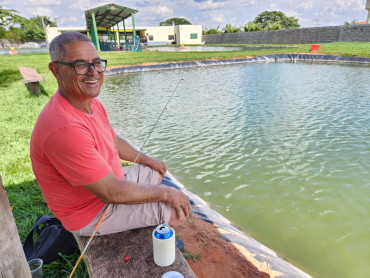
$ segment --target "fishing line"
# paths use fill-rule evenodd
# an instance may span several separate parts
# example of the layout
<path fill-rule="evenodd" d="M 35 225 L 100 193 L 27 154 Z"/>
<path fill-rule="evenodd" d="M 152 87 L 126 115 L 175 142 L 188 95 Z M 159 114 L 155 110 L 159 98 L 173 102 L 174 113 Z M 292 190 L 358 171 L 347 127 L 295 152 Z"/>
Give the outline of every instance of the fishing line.
<path fill-rule="evenodd" d="M 155 128 L 161 117 L 164 111 L 167 110 L 167 106 L 175 93 L 183 78 L 182 79 L 183 74 L 182 74 L 178 83 L 161 112 L 159 116 L 153 126 L 145 140 L 141 148 L 140 148 L 136 157 L 132 164 L 130 166 L 125 175 L 125 177 L 126 177 L 130 170 L 135 164 L 139 157 L 142 152 L 142 151 L 150 136 Z M 74 267 L 69 277 L 70 278 L 72 278 L 80 262 L 87 250 L 90 244 L 97 233 L 97 231 L 105 217 L 106 213 L 107 213 L 111 206 L 111 204 L 109 204 L 105 210 L 94 230 L 81 254 Z"/>

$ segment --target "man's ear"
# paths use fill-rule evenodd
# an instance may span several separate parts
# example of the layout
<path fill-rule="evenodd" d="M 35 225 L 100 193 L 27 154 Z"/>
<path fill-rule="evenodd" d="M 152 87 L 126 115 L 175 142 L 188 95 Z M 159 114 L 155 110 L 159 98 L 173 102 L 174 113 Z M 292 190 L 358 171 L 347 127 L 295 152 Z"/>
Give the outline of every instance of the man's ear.
<path fill-rule="evenodd" d="M 57 64 L 52 62 L 50 62 L 48 66 L 50 71 L 51 71 L 56 78 L 58 81 L 59 79 L 59 68 Z"/>

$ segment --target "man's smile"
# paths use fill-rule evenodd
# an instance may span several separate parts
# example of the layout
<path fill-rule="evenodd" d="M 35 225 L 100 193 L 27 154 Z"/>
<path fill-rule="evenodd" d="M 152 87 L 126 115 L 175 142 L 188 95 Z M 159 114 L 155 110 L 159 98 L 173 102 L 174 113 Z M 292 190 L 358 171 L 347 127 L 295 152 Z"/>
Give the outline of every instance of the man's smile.
<path fill-rule="evenodd" d="M 94 84 L 98 82 L 98 80 L 85 80 L 81 82 L 89 84 Z"/>

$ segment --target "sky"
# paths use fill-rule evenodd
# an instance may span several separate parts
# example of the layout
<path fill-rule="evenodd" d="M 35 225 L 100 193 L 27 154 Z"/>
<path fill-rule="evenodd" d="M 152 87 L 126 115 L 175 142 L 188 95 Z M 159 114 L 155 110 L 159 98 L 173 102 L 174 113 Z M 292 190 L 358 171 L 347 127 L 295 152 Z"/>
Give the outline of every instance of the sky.
<path fill-rule="evenodd" d="M 331 26 L 342 25 L 346 21 L 350 22 L 354 20 L 365 21 L 367 16 L 365 8 L 366 0 L 281 0 L 277 1 L 271 0 L 153 0 L 134 0 L 130 1 L 116 0 L 109 1 L 89 0 L 0 0 L 0 6 L 6 9 L 13 9 L 19 11 L 20 15 L 29 18 L 35 15 L 45 15 L 62 27 L 86 27 L 84 11 L 98 6 L 102 4 L 113 3 L 135 9 L 139 11 L 135 16 L 135 23 L 136 27 L 153 26 L 158 26 L 160 22 L 173 17 L 185 18 L 193 24 L 201 24 L 203 29 L 217 28 L 219 26 L 221 30 L 227 23 L 240 27 L 251 21 L 260 13 L 264 11 L 282 11 L 288 16 L 298 17 L 301 27 Z M 131 26 L 131 17 L 125 21 L 127 28 Z"/>

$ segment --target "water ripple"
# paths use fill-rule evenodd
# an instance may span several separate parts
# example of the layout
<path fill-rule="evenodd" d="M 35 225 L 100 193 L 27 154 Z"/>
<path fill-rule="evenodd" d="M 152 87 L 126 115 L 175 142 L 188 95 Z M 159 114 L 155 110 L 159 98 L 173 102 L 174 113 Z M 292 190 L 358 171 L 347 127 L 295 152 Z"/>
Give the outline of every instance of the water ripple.
<path fill-rule="evenodd" d="M 149 154 L 165 161 L 170 171 L 187 187 L 204 198 L 233 222 L 282 255 L 310 270 L 315 277 L 360 277 L 358 270 L 370 273 L 369 251 L 362 246 L 370 246 L 370 183 L 370 104 L 369 67 L 303 63 L 272 63 L 268 64 L 239 65 L 129 74 L 107 78 L 100 98 L 116 131 L 140 147 L 182 74 L 184 79 L 144 149 Z M 347 256 L 347 250 L 351 250 L 351 256 Z"/>

